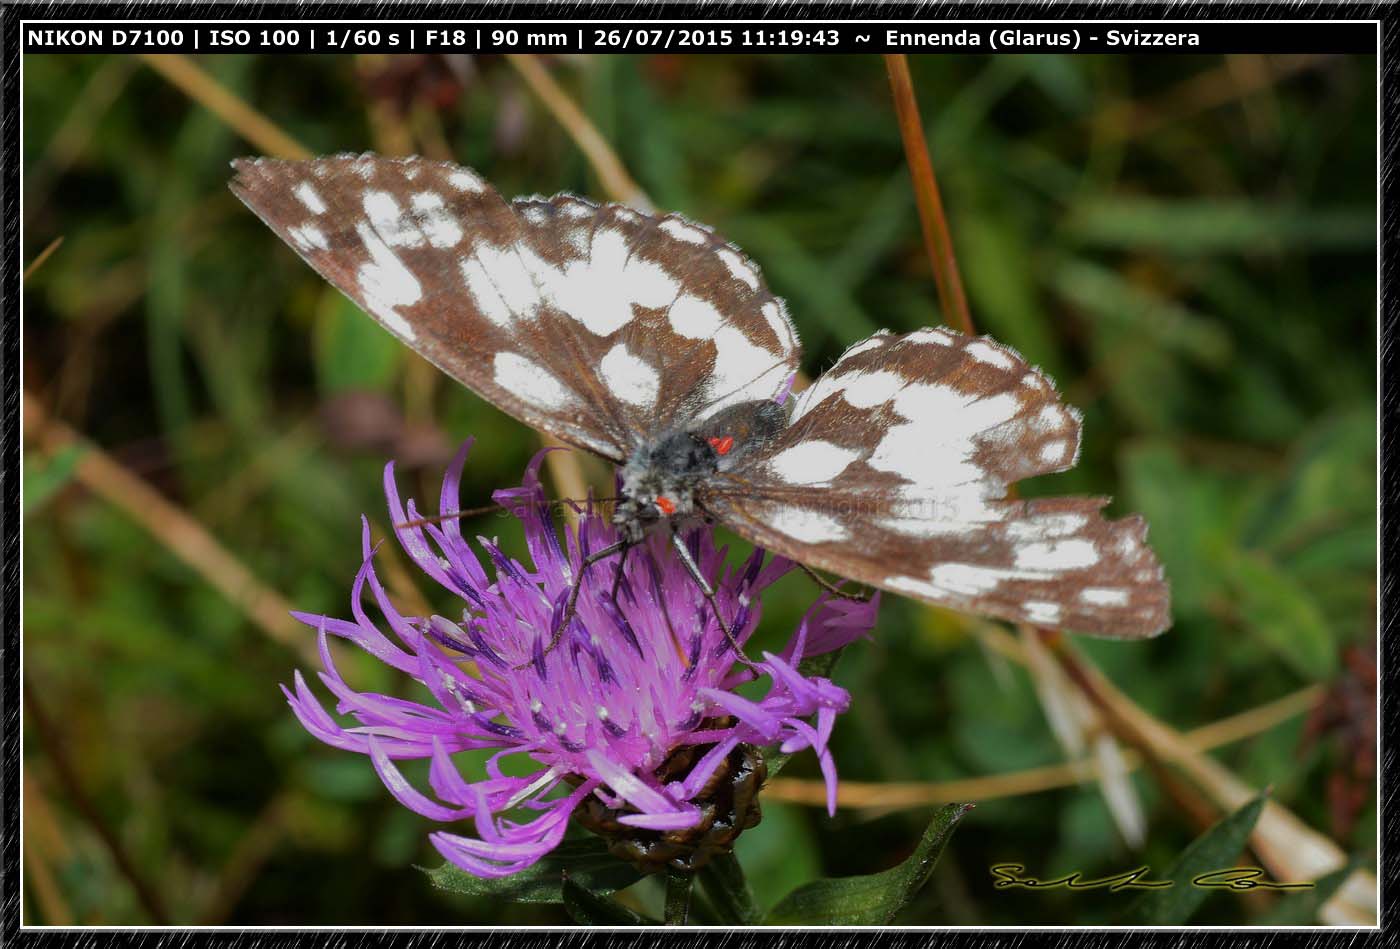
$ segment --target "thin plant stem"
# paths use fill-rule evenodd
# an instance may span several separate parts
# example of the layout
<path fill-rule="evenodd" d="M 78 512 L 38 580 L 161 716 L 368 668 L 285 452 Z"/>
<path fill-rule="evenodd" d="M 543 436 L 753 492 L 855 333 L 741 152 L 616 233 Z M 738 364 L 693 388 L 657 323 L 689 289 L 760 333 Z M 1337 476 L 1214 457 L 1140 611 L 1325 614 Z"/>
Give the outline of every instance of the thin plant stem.
<path fill-rule="evenodd" d="M 650 199 L 630 175 L 615 151 L 581 109 L 532 54 L 507 54 L 506 58 L 580 149 L 597 175 L 604 188 L 614 200 L 623 202 L 645 212 L 654 209 Z"/>
<path fill-rule="evenodd" d="M 1086 758 L 1059 764 L 982 777 L 940 782 L 872 783 L 843 780 L 837 793 L 840 807 L 886 812 L 969 799 L 985 801 L 1068 787 L 1092 780 L 1096 774 L 1094 763 Z M 1309 686 L 1278 699 L 1194 729 L 1181 737 L 1185 746 L 1196 752 L 1204 752 L 1260 734 L 1309 710 L 1323 694 L 1322 686 Z M 764 796 L 799 804 L 826 807 L 824 781 L 779 777 L 765 785 Z M 1131 770 L 1140 767 L 1143 759 L 1133 751 L 1125 752 L 1125 766 Z"/>
<path fill-rule="evenodd" d="M 925 245 L 928 252 L 945 320 L 967 335 L 974 335 L 975 331 L 966 300 L 943 207 L 920 116 L 906 55 L 887 53 L 884 57 L 907 161 L 910 169 Z"/>
<path fill-rule="evenodd" d="M 27 281 L 49 258 L 63 244 L 64 236 L 59 236 L 49 243 L 31 263 L 25 269 L 22 276 L 22 281 Z"/>
<path fill-rule="evenodd" d="M 142 60 L 192 99 L 211 111 L 246 140 L 268 155 L 288 159 L 303 159 L 312 157 L 311 151 L 241 98 L 229 90 L 185 56 L 172 54 L 142 54 Z"/>
<path fill-rule="evenodd" d="M 220 544 L 196 519 L 59 420 L 52 418 L 37 397 L 24 393 L 24 427 L 27 436 L 36 440 L 46 452 L 54 453 L 77 444 L 83 451 L 73 470 L 75 480 L 132 518 L 177 557 L 212 585 L 274 641 L 296 651 L 314 667 L 319 665 L 319 656 L 304 628 L 290 616 L 291 605 L 283 596 L 261 582 L 242 561 Z"/>
<path fill-rule="evenodd" d="M 666 872 L 666 889 L 664 913 L 664 925 L 685 925 L 688 921 L 694 876 L 691 871 L 681 870 L 668 866 Z"/>

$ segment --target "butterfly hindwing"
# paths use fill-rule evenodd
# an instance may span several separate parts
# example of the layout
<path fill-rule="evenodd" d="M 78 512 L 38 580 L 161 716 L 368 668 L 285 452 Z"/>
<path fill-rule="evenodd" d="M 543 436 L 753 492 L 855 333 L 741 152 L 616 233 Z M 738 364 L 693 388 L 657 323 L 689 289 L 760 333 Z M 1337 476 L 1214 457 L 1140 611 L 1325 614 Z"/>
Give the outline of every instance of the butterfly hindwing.
<path fill-rule="evenodd" d="M 971 338 L 937 328 L 900 336 L 880 334 L 855 346 L 797 400 L 789 427 L 761 453 L 744 455 L 742 463 L 720 474 L 702 503 L 742 536 L 786 556 L 869 584 L 940 605 L 1087 633 L 1124 637 L 1153 635 L 1167 626 L 1167 589 L 1138 517 L 1109 522 L 1100 514 L 1105 498 L 1062 498 L 1028 501 L 1006 500 L 1007 487 L 1021 478 L 1071 468 L 1078 454 L 1079 417 L 1061 404 L 1051 383 L 1012 351 L 984 338 Z"/>
<path fill-rule="evenodd" d="M 620 205 L 597 205 L 569 194 L 507 202 L 475 172 L 449 162 L 343 155 L 304 161 L 236 160 L 232 191 L 319 272 L 397 337 L 456 379 L 523 422 L 619 462 L 663 420 L 701 418 L 736 399 L 762 399 L 776 392 L 799 363 L 797 340 L 780 302 L 767 292 L 755 267 L 713 232 L 675 216 L 654 217 Z"/>

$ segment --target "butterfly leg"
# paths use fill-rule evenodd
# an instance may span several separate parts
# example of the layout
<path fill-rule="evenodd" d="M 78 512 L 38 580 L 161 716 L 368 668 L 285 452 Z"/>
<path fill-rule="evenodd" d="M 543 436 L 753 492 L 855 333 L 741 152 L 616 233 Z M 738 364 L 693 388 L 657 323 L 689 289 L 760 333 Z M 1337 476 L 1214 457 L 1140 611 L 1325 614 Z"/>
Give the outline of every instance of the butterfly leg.
<path fill-rule="evenodd" d="M 671 532 L 671 543 L 679 555 L 688 572 L 696 583 L 712 609 L 717 623 L 729 642 L 739 660 L 748 665 L 752 665 L 732 631 L 723 619 L 713 588 L 701 571 L 683 540 L 678 529 L 673 526 Z"/>
<path fill-rule="evenodd" d="M 616 599 L 624 573 L 627 556 L 633 545 L 629 545 L 623 546 L 617 567 L 614 576 L 611 591 L 611 600 L 616 607 Z"/>
<path fill-rule="evenodd" d="M 825 591 L 839 598 L 853 600 L 860 602 L 866 602 L 870 600 L 872 594 L 869 590 L 859 593 L 854 593 L 842 590 L 838 585 L 833 584 L 808 566 L 794 560 L 805 573 Z"/>
<path fill-rule="evenodd" d="M 557 647 L 575 614 L 577 603 L 587 569 L 595 563 L 621 551 L 625 552 L 629 545 L 624 541 L 619 541 L 594 551 L 581 561 L 572 585 L 569 596 L 559 622 L 552 633 L 552 638 L 542 654 L 547 656 Z M 519 669 L 527 668 L 532 660 L 521 664 L 514 668 Z"/>

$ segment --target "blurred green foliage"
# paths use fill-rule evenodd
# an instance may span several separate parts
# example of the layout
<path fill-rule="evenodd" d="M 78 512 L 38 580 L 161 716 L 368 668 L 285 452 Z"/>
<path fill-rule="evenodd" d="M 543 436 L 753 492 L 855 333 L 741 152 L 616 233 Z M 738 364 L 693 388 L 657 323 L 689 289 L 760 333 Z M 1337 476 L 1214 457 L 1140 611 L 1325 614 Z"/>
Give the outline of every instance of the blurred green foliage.
<path fill-rule="evenodd" d="M 1025 485 L 1025 493 L 1112 493 L 1114 514 L 1142 510 L 1173 585 L 1176 628 L 1152 643 L 1081 643 L 1117 685 L 1175 728 L 1191 729 L 1342 674 L 1345 647 L 1373 653 L 1376 549 L 1376 61 L 1362 56 L 1295 61 L 1174 55 L 1157 57 L 915 57 L 913 70 L 975 321 L 1049 371 L 1085 417 L 1084 455 L 1075 471 Z M 229 159 L 256 149 L 133 58 L 28 56 L 24 63 L 25 256 L 62 235 L 65 244 L 25 285 L 26 390 L 196 518 L 267 584 L 301 609 L 347 614 L 363 511 L 382 532 L 381 465 L 398 456 L 405 491 L 432 505 L 444 457 L 467 434 L 478 437 L 462 496 L 485 503 L 493 489 L 514 484 L 538 443 L 533 433 L 437 375 L 330 290 L 226 191 Z M 568 922 L 562 909 L 440 892 L 413 865 L 438 866 L 425 823 L 392 801 L 364 759 L 318 745 L 298 727 L 277 689 L 299 663 L 129 518 L 70 482 L 81 451 L 25 457 L 24 676 L 55 723 L 83 788 L 175 921 L 237 924 L 515 924 Z M 569 58 L 549 64 L 657 204 L 714 225 L 759 261 L 802 332 L 812 374 L 874 328 L 910 329 L 940 320 L 881 64 L 870 57 Z M 202 67 L 314 152 L 389 148 L 396 138 L 449 152 L 511 194 L 567 190 L 604 197 L 577 149 L 501 59 L 470 60 L 460 80 L 440 62 L 322 57 L 207 58 Z M 874 642 L 848 649 L 836 677 L 855 697 L 834 738 L 842 777 L 862 781 L 949 780 L 1050 764 L 1063 759 L 1026 672 L 978 645 L 974 623 L 889 597 Z M 994 891 L 989 865 L 1023 861 L 1039 876 L 1168 867 L 1197 832 L 1149 777 L 1135 777 L 1150 823 L 1144 851 L 1127 848 L 1094 785 L 980 802 L 902 922 L 1062 925 L 1111 921 L 1127 904 L 1125 893 Z M 95 830 L 67 794 L 43 741 L 27 728 L 28 838 L 54 886 L 28 876 L 26 920 L 125 924 L 149 920 Z M 737 847 L 762 908 L 816 876 L 877 873 L 908 857 L 934 808 L 871 817 L 765 800 L 765 819 Z M 1299 719 L 1220 750 L 1220 759 L 1366 863 L 1375 847 L 1374 796 L 1349 820 L 1326 796 L 1329 775 L 1348 772 L 1357 753 L 1343 726 L 1305 744 Z M 779 643 L 814 594 L 798 575 L 767 599 L 764 637 Z M 1270 900 L 1213 894 L 1193 921 L 1237 924 L 1268 919 Z M 362 689 L 404 689 L 392 672 L 345 650 L 341 666 Z M 650 880 L 619 895 L 635 910 L 658 917 L 662 890 Z M 472 525 L 519 551 L 507 518 Z M 814 762 L 797 755 L 783 776 L 816 776 Z"/>

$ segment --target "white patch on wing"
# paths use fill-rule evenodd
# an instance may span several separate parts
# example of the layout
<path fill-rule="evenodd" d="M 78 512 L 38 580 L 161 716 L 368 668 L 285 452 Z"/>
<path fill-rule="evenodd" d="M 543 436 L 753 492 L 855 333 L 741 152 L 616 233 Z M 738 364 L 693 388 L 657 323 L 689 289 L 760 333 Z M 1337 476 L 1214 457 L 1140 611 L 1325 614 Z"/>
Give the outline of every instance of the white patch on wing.
<path fill-rule="evenodd" d="M 668 311 L 668 319 L 673 330 L 681 336 L 692 339 L 704 339 L 713 337 L 723 323 L 723 317 L 715 307 L 706 301 L 690 295 L 682 295 L 673 302 Z"/>
<path fill-rule="evenodd" d="M 749 264 L 737 253 L 726 246 L 717 250 L 717 256 L 733 276 L 755 291 L 759 285 L 759 280 Z"/>
<path fill-rule="evenodd" d="M 485 190 L 484 183 L 480 177 L 467 170 L 457 170 L 448 175 L 447 180 L 449 184 L 460 191 L 478 193 Z"/>
<path fill-rule="evenodd" d="M 761 306 L 761 311 L 778 340 L 781 348 L 784 353 L 792 352 L 796 347 L 796 333 L 782 306 L 781 302 L 774 298 Z"/>
<path fill-rule="evenodd" d="M 306 206 L 314 215 L 322 215 L 327 209 L 326 204 L 314 187 L 309 181 L 302 181 L 294 190 L 294 194 L 302 204 Z"/>
<path fill-rule="evenodd" d="M 980 362 L 1005 369 L 1014 368 L 1015 362 L 1011 357 L 997 347 L 981 339 L 966 344 L 963 350 Z"/>
<path fill-rule="evenodd" d="M 839 377 L 837 385 L 844 399 L 853 406 L 860 408 L 871 408 L 889 401 L 907 383 L 905 377 L 887 370 L 876 370 L 845 374 Z"/>
<path fill-rule="evenodd" d="M 753 383 L 771 371 L 779 361 L 775 354 L 751 342 L 740 328 L 726 324 L 713 333 L 712 339 L 716 349 L 713 370 L 706 385 L 710 399 L 720 399 L 728 397 L 737 392 L 750 391 Z M 783 371 L 783 366 L 777 365 L 778 371 Z"/>
<path fill-rule="evenodd" d="M 1018 541 L 1036 541 L 1048 538 L 1070 536 L 1088 525 L 1088 517 L 1079 513 L 1066 512 L 1036 515 L 1007 524 L 1006 532 L 1009 537 Z"/>
<path fill-rule="evenodd" d="M 1041 624 L 1050 625 L 1058 623 L 1062 610 L 1061 604 L 1045 601 L 1028 601 L 1022 604 L 1025 613 L 1032 622 Z"/>
<path fill-rule="evenodd" d="M 827 441 L 813 439 L 801 442 L 773 456 L 769 462 L 770 469 L 786 483 L 811 485 L 828 483 L 842 472 L 862 454 L 860 450 L 843 447 Z"/>
<path fill-rule="evenodd" d="M 891 402 L 895 410 L 909 422 L 888 427 L 867 463 L 877 470 L 892 472 L 912 481 L 922 490 L 944 492 L 961 504 L 971 505 L 979 498 L 1000 496 L 1006 486 L 990 476 L 972 460 L 981 434 L 1014 417 L 1020 404 L 1010 392 L 984 398 L 967 395 L 951 387 L 933 383 L 910 383 L 897 392 Z"/>
<path fill-rule="evenodd" d="M 568 262 L 561 271 L 555 270 L 551 279 L 556 305 L 595 335 L 608 336 L 634 319 L 633 306 L 657 309 L 665 307 L 675 300 L 680 290 L 679 284 L 661 265 L 632 253 L 625 234 L 615 228 L 604 228 L 595 232 L 587 259 Z"/>
<path fill-rule="evenodd" d="M 382 191 L 368 191 L 363 198 L 363 207 L 371 225 L 389 247 L 420 247 L 424 242 L 423 235 L 392 194 Z"/>
<path fill-rule="evenodd" d="M 767 526 L 784 535 L 803 543 L 818 543 L 843 541 L 849 537 L 849 531 L 841 521 L 828 515 L 798 507 L 780 507 L 766 519 Z"/>
<path fill-rule="evenodd" d="M 600 376 L 611 392 L 624 402 L 640 406 L 647 406 L 655 403 L 660 381 L 658 372 L 650 365 L 630 352 L 624 343 L 618 343 L 600 361 Z"/>
<path fill-rule="evenodd" d="M 417 336 L 411 325 L 396 312 L 396 307 L 414 304 L 422 298 L 422 287 L 414 275 L 371 227 L 364 223 L 357 225 L 357 232 L 370 256 L 370 261 L 362 264 L 357 273 L 357 280 L 371 312 L 402 338 L 411 341 Z"/>
<path fill-rule="evenodd" d="M 699 228 L 676 219 L 671 218 L 664 221 L 659 227 L 661 231 L 678 240 L 691 244 L 702 245 L 708 242 L 708 235 Z"/>
<path fill-rule="evenodd" d="M 1047 403 L 1038 412 L 1033 423 L 1034 427 L 1039 431 L 1046 433 L 1054 432 L 1064 426 L 1066 413 L 1062 408 L 1053 403 Z"/>
<path fill-rule="evenodd" d="M 497 384 L 532 406 L 555 411 L 575 400 L 574 393 L 559 382 L 548 370 L 526 358 L 510 352 L 498 352 L 494 360 L 494 377 Z"/>
<path fill-rule="evenodd" d="M 420 215 L 420 225 L 429 243 L 435 248 L 444 249 L 456 246 L 463 238 L 463 231 L 440 195 L 432 192 L 421 192 L 413 195 L 411 199 L 412 206 Z"/>
<path fill-rule="evenodd" d="M 1002 580 L 1007 578 L 1008 571 L 1000 568 L 985 567 L 966 563 L 949 563 L 936 565 L 930 572 L 930 579 L 934 585 L 946 591 L 961 595 L 974 596 L 995 588 Z"/>
<path fill-rule="evenodd" d="M 515 316 L 501 296 L 481 262 L 475 255 L 460 261 L 459 267 L 467 289 L 474 300 L 479 311 L 490 320 L 500 326 L 509 326 Z"/>
<path fill-rule="evenodd" d="M 1122 589 L 1098 587 L 1083 588 L 1078 597 L 1085 603 L 1100 606 L 1127 606 L 1130 600 L 1129 591 Z"/>
<path fill-rule="evenodd" d="M 541 307 L 543 301 L 539 279 L 548 280 L 552 268 L 526 247 L 520 245 L 499 247 L 484 243 L 475 248 L 475 258 L 479 263 L 485 278 L 490 281 L 506 310 L 515 315 L 531 315 Z M 464 277 L 467 272 L 467 265 L 463 263 Z"/>
<path fill-rule="evenodd" d="M 1097 549 L 1091 541 L 1080 539 L 1069 539 L 1045 542 L 1031 543 L 1015 549 L 1015 563 L 1018 568 L 1056 573 L 1089 567 L 1099 562 L 1100 557 Z"/>
<path fill-rule="evenodd" d="M 1039 451 L 1040 460 L 1047 464 L 1059 464 L 1066 454 L 1067 444 L 1064 440 L 1055 439 L 1047 442 L 1042 445 Z"/>
<path fill-rule="evenodd" d="M 944 330 L 931 327 L 926 327 L 906 335 L 902 340 L 907 342 L 945 346 L 952 345 L 952 335 Z"/>
<path fill-rule="evenodd" d="M 306 250 L 314 248 L 323 250 L 328 249 L 328 240 L 322 230 L 311 224 L 288 228 L 288 234 L 299 248 Z"/>

